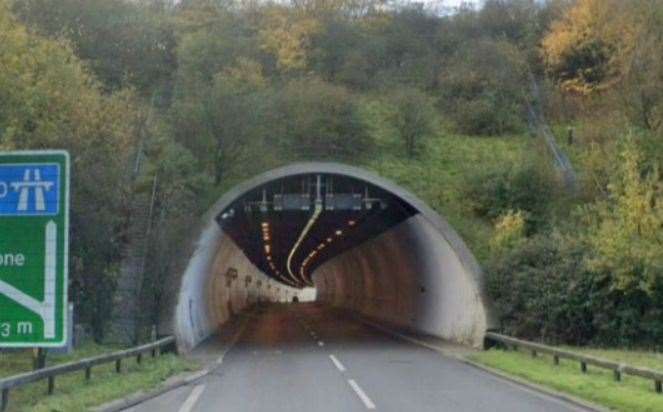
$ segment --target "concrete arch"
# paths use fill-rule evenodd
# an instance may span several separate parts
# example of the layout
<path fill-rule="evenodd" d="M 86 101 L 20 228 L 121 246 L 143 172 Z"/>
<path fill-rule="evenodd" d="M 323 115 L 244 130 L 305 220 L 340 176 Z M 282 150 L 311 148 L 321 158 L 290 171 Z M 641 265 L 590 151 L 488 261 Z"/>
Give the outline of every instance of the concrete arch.
<path fill-rule="evenodd" d="M 344 176 L 368 183 L 394 195 L 415 209 L 418 213 L 384 233 L 326 262 L 314 272 L 313 278 L 321 300 L 337 306 L 354 310 L 371 317 L 422 333 L 432 334 L 461 343 L 477 346 L 482 343 L 485 332 L 492 324 L 490 305 L 484 290 L 483 271 L 461 238 L 445 219 L 410 192 L 389 181 L 363 169 L 335 163 L 312 162 L 294 164 L 269 171 L 237 185 L 222 196 L 205 215 L 191 247 L 191 254 L 181 279 L 172 325 L 181 350 L 190 350 L 208 336 L 234 312 L 238 312 L 257 300 L 288 301 L 301 294 L 301 290 L 279 284 L 256 268 L 214 220 L 234 202 L 254 189 L 270 182 L 299 175 L 322 174 Z"/>

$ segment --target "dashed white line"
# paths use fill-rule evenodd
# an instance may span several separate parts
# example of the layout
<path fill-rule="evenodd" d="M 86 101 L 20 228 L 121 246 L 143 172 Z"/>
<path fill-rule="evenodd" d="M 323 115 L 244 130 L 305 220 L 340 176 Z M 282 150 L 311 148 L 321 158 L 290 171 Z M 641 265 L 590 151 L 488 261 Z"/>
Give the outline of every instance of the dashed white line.
<path fill-rule="evenodd" d="M 364 404 L 367 409 L 371 410 L 376 409 L 375 405 L 372 401 L 355 381 L 349 378 L 348 382 L 354 391 Z"/>
<path fill-rule="evenodd" d="M 324 342 L 322 341 L 318 341 L 318 346 L 322 347 L 324 346 Z"/>
<path fill-rule="evenodd" d="M 179 412 L 191 412 L 193 408 L 202 394 L 205 388 L 204 383 L 199 385 L 195 386 L 190 395 L 182 405 L 179 410 Z"/>
<path fill-rule="evenodd" d="M 346 369 L 342 363 L 332 354 L 329 355 L 329 356 L 331 360 L 339 371 L 343 373 Z"/>

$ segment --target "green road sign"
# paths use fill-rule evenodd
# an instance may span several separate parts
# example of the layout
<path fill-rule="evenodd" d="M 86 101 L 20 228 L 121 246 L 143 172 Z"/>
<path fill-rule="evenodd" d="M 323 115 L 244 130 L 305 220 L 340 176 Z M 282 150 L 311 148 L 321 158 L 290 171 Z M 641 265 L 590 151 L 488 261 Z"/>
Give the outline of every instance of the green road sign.
<path fill-rule="evenodd" d="M 66 342 L 68 262 L 69 166 L 69 154 L 62 151 L 38 151 L 34 152 L 0 152 L 0 347 L 50 347 L 63 346 Z"/>

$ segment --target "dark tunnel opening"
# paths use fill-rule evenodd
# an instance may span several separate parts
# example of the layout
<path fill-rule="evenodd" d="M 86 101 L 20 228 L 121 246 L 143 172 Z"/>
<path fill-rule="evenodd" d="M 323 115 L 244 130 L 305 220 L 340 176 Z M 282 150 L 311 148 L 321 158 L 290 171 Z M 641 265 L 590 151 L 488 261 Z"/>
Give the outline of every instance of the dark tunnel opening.
<path fill-rule="evenodd" d="M 304 174 L 280 178 L 255 188 L 235 201 L 218 215 L 216 219 L 223 231 L 228 234 L 256 267 L 275 280 L 297 288 L 314 287 L 312 275 L 318 267 L 337 256 L 379 235 L 416 214 L 416 210 L 400 198 L 379 187 L 352 177 L 330 174 Z"/>

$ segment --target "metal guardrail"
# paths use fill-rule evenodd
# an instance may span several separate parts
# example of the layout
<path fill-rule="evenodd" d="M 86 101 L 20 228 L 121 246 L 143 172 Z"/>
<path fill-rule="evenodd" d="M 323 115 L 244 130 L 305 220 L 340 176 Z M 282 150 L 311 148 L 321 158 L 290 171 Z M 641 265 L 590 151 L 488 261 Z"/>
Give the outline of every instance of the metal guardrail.
<path fill-rule="evenodd" d="M 143 354 L 150 352 L 152 357 L 160 355 L 163 349 L 167 349 L 175 344 L 175 337 L 167 337 L 151 343 L 128 349 L 111 353 L 53 366 L 38 370 L 0 379 L 0 389 L 2 393 L 0 404 L 0 411 L 3 412 L 8 408 L 10 390 L 32 383 L 48 379 L 48 394 L 51 395 L 55 389 L 55 378 L 60 375 L 83 370 L 85 371 L 85 379 L 90 380 L 93 366 L 115 362 L 116 373 L 122 373 L 122 360 L 127 358 L 136 357 L 137 363 L 141 363 Z"/>
<path fill-rule="evenodd" d="M 526 341 L 495 333 L 487 332 L 486 338 L 495 342 L 501 343 L 516 350 L 520 347 L 530 350 L 533 357 L 536 357 L 538 353 L 545 353 L 553 356 L 554 365 L 558 365 L 560 359 L 566 359 L 579 361 L 582 373 L 587 373 L 587 364 L 612 371 L 615 381 L 621 381 L 623 375 L 631 375 L 655 381 L 654 382 L 654 390 L 658 393 L 663 393 L 663 372 L 658 371 L 646 368 L 635 367 L 620 363 L 587 355 L 562 350 L 541 344 Z"/>

